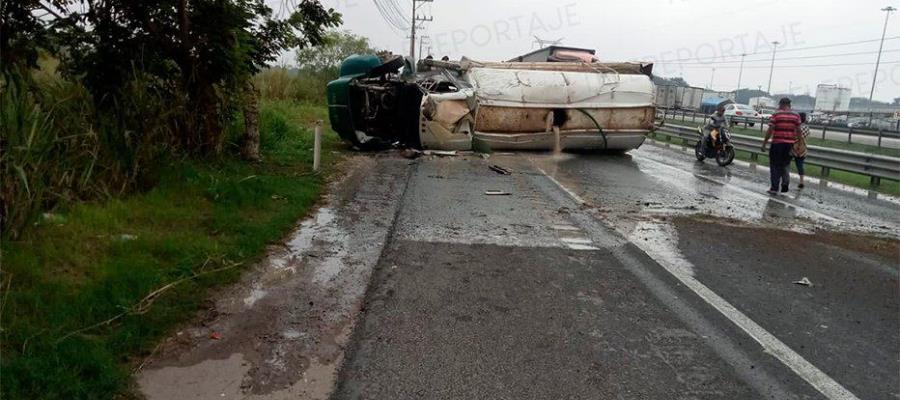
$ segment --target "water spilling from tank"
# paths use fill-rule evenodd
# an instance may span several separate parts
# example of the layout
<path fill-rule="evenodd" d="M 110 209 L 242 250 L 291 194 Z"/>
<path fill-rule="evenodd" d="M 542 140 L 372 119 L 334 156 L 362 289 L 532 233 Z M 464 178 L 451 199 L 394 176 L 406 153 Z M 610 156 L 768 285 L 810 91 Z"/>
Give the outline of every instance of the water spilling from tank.
<path fill-rule="evenodd" d="M 553 154 L 554 158 L 559 159 L 561 155 L 562 151 L 561 144 L 560 130 L 558 126 L 553 126 L 554 138 L 554 145 Z"/>

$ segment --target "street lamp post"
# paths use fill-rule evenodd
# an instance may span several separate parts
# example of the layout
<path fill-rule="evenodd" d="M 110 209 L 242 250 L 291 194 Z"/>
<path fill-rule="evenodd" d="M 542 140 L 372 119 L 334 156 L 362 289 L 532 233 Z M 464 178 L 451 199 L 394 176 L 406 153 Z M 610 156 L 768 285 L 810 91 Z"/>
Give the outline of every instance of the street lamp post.
<path fill-rule="evenodd" d="M 870 92 L 869 101 L 870 114 L 869 117 L 870 126 L 874 115 L 874 107 L 872 103 L 880 61 L 881 56 L 888 22 L 891 12 L 896 11 L 896 8 L 889 6 L 880 10 L 886 12 L 885 21 L 882 35 L 878 53 L 876 63 L 875 69 L 873 75 L 873 80 Z"/>
<path fill-rule="evenodd" d="M 775 42 L 772 42 L 773 47 L 773 51 L 770 69 L 770 74 L 768 83 L 767 92 L 770 96 L 771 94 L 771 86 L 774 67 L 775 58 L 777 47 L 780 43 L 777 41 L 773 41 Z"/>
<path fill-rule="evenodd" d="M 746 53 L 742 53 L 741 56 L 741 61 L 740 65 L 739 74 L 736 91 L 740 90 L 741 83 L 742 79 L 742 75 L 744 63 L 744 58 L 746 55 Z"/>

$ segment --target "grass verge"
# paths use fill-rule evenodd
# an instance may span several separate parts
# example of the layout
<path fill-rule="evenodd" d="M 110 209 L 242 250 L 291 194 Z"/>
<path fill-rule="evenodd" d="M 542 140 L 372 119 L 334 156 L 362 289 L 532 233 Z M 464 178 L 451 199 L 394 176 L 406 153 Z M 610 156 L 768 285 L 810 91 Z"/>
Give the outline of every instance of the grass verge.
<path fill-rule="evenodd" d="M 895 157 L 900 157 L 900 149 L 881 147 L 857 143 L 847 143 L 843 141 L 825 140 L 815 136 L 815 131 L 806 139 L 809 145 L 832 148 L 865 153 L 883 155 Z M 731 129 L 733 133 L 749 136 L 759 137 L 761 138 L 765 136 L 765 132 L 761 132 L 758 127 L 755 128 L 748 128 L 740 126 L 736 126 Z M 702 124 L 700 121 L 693 123 L 689 120 L 683 122 L 679 119 L 667 119 L 666 124 L 689 126 L 694 127 Z"/>
<path fill-rule="evenodd" d="M 874 187 L 870 185 L 869 177 L 853 173 L 843 171 L 831 170 L 827 178 L 823 178 L 821 172 L 821 167 L 809 165 L 805 165 L 806 176 L 819 178 L 834 182 L 891 195 L 900 197 L 900 182 L 895 182 L 887 180 L 882 180 L 880 185 Z M 748 152 L 736 150 L 736 158 L 748 162 L 755 162 L 760 165 L 768 165 L 768 156 L 760 155 L 756 161 L 752 160 Z M 667 142 L 681 146 L 681 139 L 672 137 L 670 138 L 662 134 L 658 134 L 654 139 L 660 142 Z M 792 172 L 796 172 L 796 165 L 792 161 L 791 166 Z"/>
<path fill-rule="evenodd" d="M 143 359 L 174 326 L 193 316 L 211 288 L 236 281 L 244 267 L 260 257 L 268 243 L 282 238 L 321 196 L 326 176 L 312 173 L 312 134 L 307 128 L 327 115 L 325 107 L 281 101 L 261 103 L 262 162 L 254 165 L 229 156 L 214 160 L 172 160 L 163 168 L 152 191 L 99 203 L 81 203 L 47 214 L 14 241 L 3 240 L 0 307 L 1 330 L 0 399 L 103 399 L 127 397 L 133 361 Z M 323 149 L 323 165 L 332 165 L 337 156 L 330 151 L 340 146 L 336 135 L 328 131 Z"/>

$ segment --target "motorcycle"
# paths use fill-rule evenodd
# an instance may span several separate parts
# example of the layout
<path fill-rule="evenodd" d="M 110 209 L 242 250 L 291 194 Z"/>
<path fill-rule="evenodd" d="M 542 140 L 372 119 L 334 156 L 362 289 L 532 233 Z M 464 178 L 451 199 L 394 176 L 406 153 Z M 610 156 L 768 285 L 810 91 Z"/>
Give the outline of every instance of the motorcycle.
<path fill-rule="evenodd" d="M 698 161 L 703 161 L 707 158 L 714 158 L 719 166 L 726 166 L 731 164 L 735 157 L 735 151 L 731 141 L 730 134 L 725 130 L 713 129 L 707 138 L 703 133 L 703 129 L 698 126 L 698 132 L 700 139 L 695 146 L 695 155 Z M 702 147 L 702 145 L 703 140 L 708 141 L 704 153 Z"/>

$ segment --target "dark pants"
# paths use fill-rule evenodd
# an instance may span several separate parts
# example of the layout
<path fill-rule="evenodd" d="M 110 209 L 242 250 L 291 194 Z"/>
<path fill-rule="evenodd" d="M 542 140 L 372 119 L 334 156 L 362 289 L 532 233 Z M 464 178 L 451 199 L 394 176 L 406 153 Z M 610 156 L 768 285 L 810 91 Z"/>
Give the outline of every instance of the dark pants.
<path fill-rule="evenodd" d="M 804 176 L 805 176 L 805 168 L 804 170 L 805 157 L 796 157 L 794 158 L 797 170 L 799 175 Z"/>
<path fill-rule="evenodd" d="M 771 189 L 776 190 L 780 187 L 784 188 L 788 187 L 790 174 L 789 169 L 791 158 L 790 152 L 793 146 L 791 143 L 773 143 L 770 148 L 769 153 L 769 161 L 771 185 Z"/>

